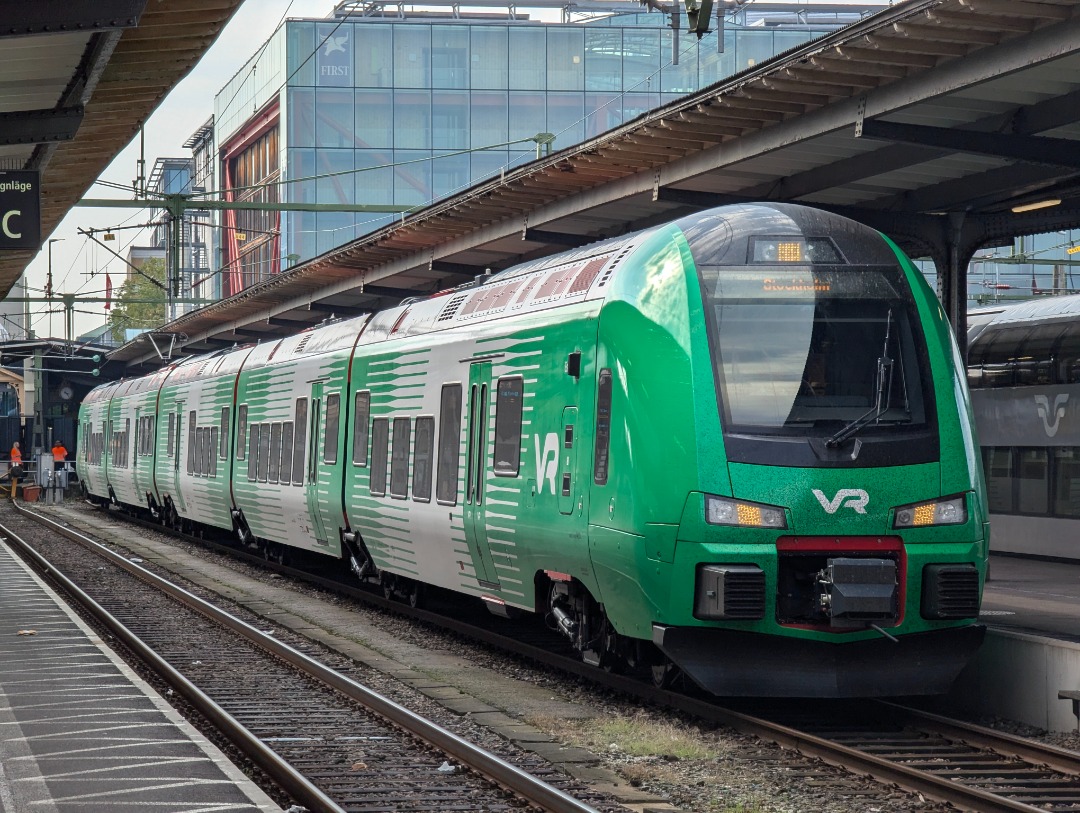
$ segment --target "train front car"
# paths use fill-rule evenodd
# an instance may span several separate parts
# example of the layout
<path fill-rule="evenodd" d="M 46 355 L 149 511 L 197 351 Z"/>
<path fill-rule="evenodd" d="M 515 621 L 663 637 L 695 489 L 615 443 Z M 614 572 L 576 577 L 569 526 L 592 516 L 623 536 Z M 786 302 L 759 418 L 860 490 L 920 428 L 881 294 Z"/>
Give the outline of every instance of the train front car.
<path fill-rule="evenodd" d="M 611 429 L 598 432 L 590 534 L 593 563 L 606 612 L 621 633 L 652 640 L 665 657 L 653 670 L 659 681 L 673 665 L 714 695 L 839 697 L 923 694 L 945 692 L 979 645 L 985 629 L 976 623 L 987 551 L 985 500 L 962 369 L 940 305 L 913 265 L 879 233 L 843 218 L 797 205 L 731 206 L 691 216 L 653 232 L 618 273 L 600 318 L 600 415 L 611 414 Z M 641 548 L 628 544 L 627 528 L 641 536 Z"/>

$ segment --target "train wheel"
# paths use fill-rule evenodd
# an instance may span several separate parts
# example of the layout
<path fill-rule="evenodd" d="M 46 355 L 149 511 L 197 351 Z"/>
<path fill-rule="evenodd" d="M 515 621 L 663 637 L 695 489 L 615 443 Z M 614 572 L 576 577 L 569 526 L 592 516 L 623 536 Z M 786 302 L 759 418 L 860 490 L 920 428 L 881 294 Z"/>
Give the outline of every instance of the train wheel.
<path fill-rule="evenodd" d="M 423 602 L 423 585 L 416 581 L 410 581 L 407 595 L 409 606 L 415 609 L 421 606 Z"/>
<path fill-rule="evenodd" d="M 651 677 L 653 686 L 659 689 L 663 689 L 670 688 L 678 677 L 680 673 L 679 669 L 665 657 L 661 663 L 655 663 L 651 665 Z"/>

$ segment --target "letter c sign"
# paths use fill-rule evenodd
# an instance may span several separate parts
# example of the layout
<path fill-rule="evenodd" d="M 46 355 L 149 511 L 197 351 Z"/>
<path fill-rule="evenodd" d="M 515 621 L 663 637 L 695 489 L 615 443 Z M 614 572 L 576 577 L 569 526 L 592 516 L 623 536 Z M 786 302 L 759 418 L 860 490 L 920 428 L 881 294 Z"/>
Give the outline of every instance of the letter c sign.
<path fill-rule="evenodd" d="M 0 220 L 0 229 L 2 229 L 4 236 L 11 239 L 18 239 L 22 237 L 22 233 L 13 231 L 10 223 L 13 218 L 22 215 L 21 210 L 10 210 L 5 212 Z"/>

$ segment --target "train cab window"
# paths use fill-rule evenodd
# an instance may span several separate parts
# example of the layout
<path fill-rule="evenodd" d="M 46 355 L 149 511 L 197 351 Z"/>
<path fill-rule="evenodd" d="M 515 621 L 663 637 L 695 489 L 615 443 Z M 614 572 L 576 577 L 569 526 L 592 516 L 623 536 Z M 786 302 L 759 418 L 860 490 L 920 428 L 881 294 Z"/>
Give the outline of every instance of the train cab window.
<path fill-rule="evenodd" d="M 281 458 L 279 479 L 282 485 L 289 484 L 291 476 L 291 467 L 293 447 L 293 423 L 291 421 L 282 423 L 282 428 L 280 446 L 280 452 Z"/>
<path fill-rule="evenodd" d="M 1052 449 L 1053 461 L 1052 469 L 1053 475 L 1053 512 L 1056 516 L 1080 518 L 1080 448 L 1072 447 L 1055 447 Z"/>
<path fill-rule="evenodd" d="M 269 424 L 261 424 L 258 455 L 259 459 L 258 472 L 258 478 L 259 482 L 267 482 L 269 473 L 271 438 L 271 428 Z"/>
<path fill-rule="evenodd" d="M 197 437 L 197 418 L 195 410 L 190 410 L 189 415 L 188 444 L 187 449 L 187 474 L 195 474 L 196 447 Z"/>
<path fill-rule="evenodd" d="M 462 386 L 458 384 L 447 384 L 442 387 L 440 407 L 439 440 L 439 451 L 436 492 L 437 503 L 456 506 L 457 498 L 461 445 L 460 441 L 462 402 Z"/>
<path fill-rule="evenodd" d="M 334 394 L 326 396 L 323 453 L 323 461 L 331 464 L 336 463 L 338 454 L 340 406 L 340 394 Z"/>
<path fill-rule="evenodd" d="M 228 458 L 228 440 L 230 428 L 230 407 L 223 407 L 221 410 L 221 417 L 219 437 L 220 443 L 214 445 L 218 450 L 218 456 L 222 459 Z"/>
<path fill-rule="evenodd" d="M 292 461 L 292 482 L 296 485 L 302 485 L 304 481 L 304 473 L 307 423 L 308 419 L 308 403 L 306 398 L 297 398 L 295 405 L 295 413 Z"/>
<path fill-rule="evenodd" d="M 248 408 L 246 404 L 238 406 L 237 419 L 238 419 L 236 449 L 236 460 L 244 460 L 246 448 L 247 422 L 247 416 Z"/>
<path fill-rule="evenodd" d="M 521 435 L 523 400 L 523 378 L 515 377 L 498 379 L 496 403 L 494 457 L 494 472 L 496 476 L 514 477 L 518 475 L 520 466 Z"/>
<path fill-rule="evenodd" d="M 268 482 L 277 483 L 279 479 L 279 475 L 281 456 L 281 429 L 282 427 L 280 423 L 275 423 L 271 425 L 271 430 L 269 446 Z"/>
<path fill-rule="evenodd" d="M 429 502 L 431 497 L 433 449 L 435 429 L 435 422 L 433 417 L 418 417 L 416 421 L 415 435 L 413 447 L 413 501 Z"/>
<path fill-rule="evenodd" d="M 594 484 L 603 485 L 608 481 L 609 449 L 610 441 L 612 394 L 612 374 L 610 369 L 602 369 L 599 374 L 597 404 L 596 430 L 594 456 Z"/>
<path fill-rule="evenodd" d="M 1024 514 L 1046 514 L 1048 510 L 1048 448 L 1029 447 L 1021 449 L 1018 464 L 1018 512 Z"/>
<path fill-rule="evenodd" d="M 403 499 L 407 498 L 408 480 L 408 471 L 410 435 L 410 418 L 395 418 L 393 422 L 393 430 L 391 466 L 390 475 L 390 496 L 397 499 Z"/>
<path fill-rule="evenodd" d="M 260 426 L 257 424 L 250 425 L 249 440 L 248 469 L 248 480 L 255 482 L 258 478 L 258 458 Z"/>
<path fill-rule="evenodd" d="M 387 462 L 389 439 L 389 421 L 385 418 L 377 418 L 372 421 L 372 444 L 369 489 L 371 496 L 384 496 L 386 492 Z"/>
<path fill-rule="evenodd" d="M 370 391 L 356 392 L 354 404 L 353 451 L 353 463 L 362 467 L 367 467 L 367 459 L 369 436 L 370 404 Z"/>

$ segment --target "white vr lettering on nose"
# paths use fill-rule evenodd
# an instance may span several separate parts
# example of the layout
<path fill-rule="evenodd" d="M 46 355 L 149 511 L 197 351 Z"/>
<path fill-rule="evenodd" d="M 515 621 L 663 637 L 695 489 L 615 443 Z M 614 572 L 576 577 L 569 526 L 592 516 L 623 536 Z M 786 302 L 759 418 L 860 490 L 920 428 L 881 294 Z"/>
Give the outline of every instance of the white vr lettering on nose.
<path fill-rule="evenodd" d="M 831 515 L 835 513 L 842 507 L 848 507 L 860 514 L 866 514 L 865 507 L 869 500 L 869 494 L 863 489 L 840 489 L 830 501 L 821 490 L 813 489 L 812 492 L 826 512 Z"/>

